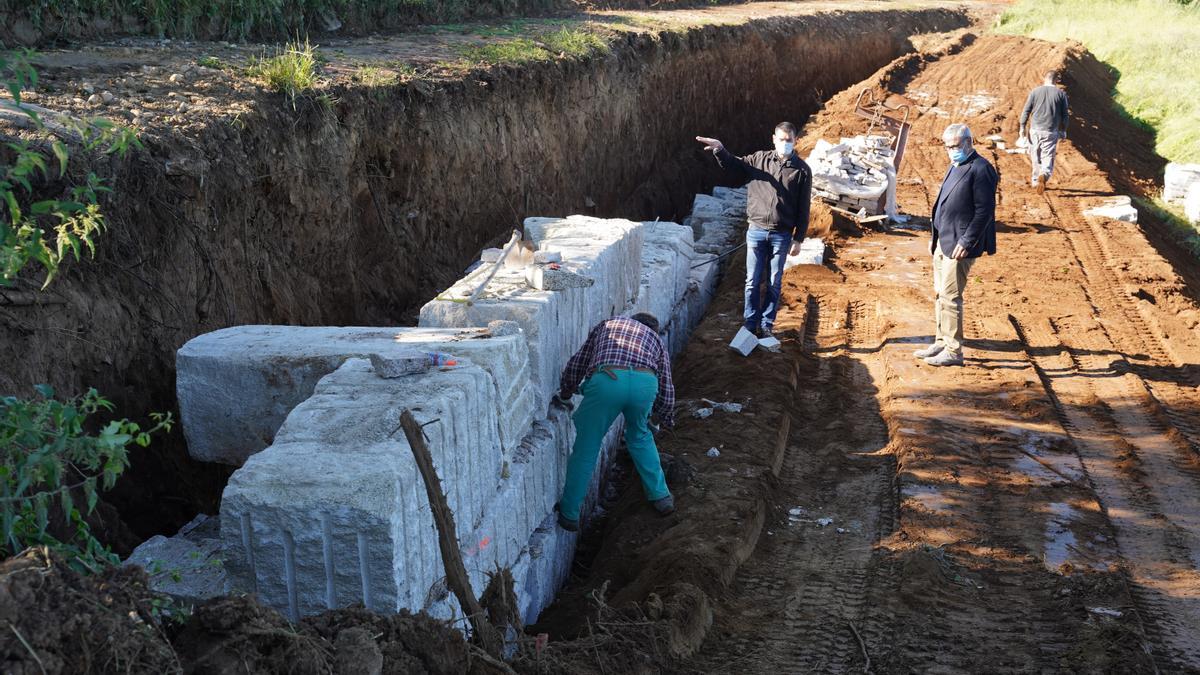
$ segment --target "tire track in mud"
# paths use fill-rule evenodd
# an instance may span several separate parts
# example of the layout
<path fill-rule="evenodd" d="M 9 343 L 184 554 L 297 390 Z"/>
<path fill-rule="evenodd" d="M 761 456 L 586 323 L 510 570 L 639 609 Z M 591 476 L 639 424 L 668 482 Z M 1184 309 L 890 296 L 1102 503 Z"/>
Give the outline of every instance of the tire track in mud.
<path fill-rule="evenodd" d="M 1008 224 L 1032 217 L 1035 221 L 1014 248 L 1033 256 L 1003 262 L 1020 291 L 1013 301 L 990 297 L 984 306 L 994 310 L 998 304 L 1021 317 L 1012 323 L 1025 356 L 1031 362 L 1089 478 L 1091 487 L 1118 535 L 1119 552 L 1129 565 L 1133 594 L 1158 663 L 1165 671 L 1199 667 L 1197 649 L 1200 618 L 1197 614 L 1197 548 L 1190 538 L 1200 512 L 1200 483 L 1194 468 L 1200 403 L 1194 374 L 1179 351 L 1163 339 L 1165 310 L 1135 300 L 1144 293 L 1136 276 L 1148 276 L 1141 268 L 1157 256 L 1137 227 L 1082 216 L 1082 204 L 1095 195 L 1111 194 L 1112 186 L 1092 164 L 1077 157 L 1069 144 L 1064 148 L 1062 168 L 1051 191 L 1037 198 L 1019 177 L 1028 175 L 1027 157 L 993 152 L 990 158 L 1001 173 L 998 219 Z M 996 95 L 995 113 L 938 120 L 923 113 L 913 137 L 934 136 L 950 121 L 966 121 L 981 135 L 1015 130 L 1015 116 L 1027 92 L 1021 83 L 1029 74 L 1060 66 L 1063 48 L 1027 40 L 989 37 L 951 63 L 935 63 L 913 83 L 946 95 Z M 1160 294 L 1173 290 L 1169 278 L 1152 279 L 1149 291 Z M 918 154 L 924 179 L 933 178 L 940 167 L 928 166 Z M 1058 273 L 1055 260 L 1060 257 L 1070 264 Z M 1039 227 L 1038 208 L 1050 210 Z"/>
<path fill-rule="evenodd" d="M 884 359 L 888 382 L 895 382 L 883 409 L 896 434 L 894 447 L 900 466 L 900 509 L 903 540 L 890 542 L 903 566 L 894 652 L 884 665 L 889 672 L 1035 672 L 1060 661 L 1081 643 L 1082 617 L 1067 608 L 1064 579 L 1055 569 L 1063 564 L 1079 565 L 1084 554 L 1105 558 L 1103 547 L 1092 551 L 1092 523 L 1078 524 L 1072 514 L 1095 503 L 1088 489 L 1075 480 L 1054 438 L 1062 436 L 1053 419 L 1022 420 L 1004 403 L 1011 392 L 1019 392 L 1030 375 L 1028 367 L 989 367 L 984 381 L 961 382 L 954 373 L 921 365 L 903 349 L 890 349 Z M 1003 341 L 990 324 L 967 316 L 977 361 L 999 364 Z M 1053 537 L 1062 531 L 1085 552 L 1060 547 Z"/>
<path fill-rule="evenodd" d="M 847 352 L 870 332 L 862 305 L 810 294 L 806 302 L 805 349 L 818 359 L 817 377 L 797 389 L 791 436 L 780 473 L 780 517 L 771 523 L 756 552 L 740 570 L 723 608 L 718 611 L 718 639 L 710 640 L 691 668 L 698 672 L 780 673 L 855 672 L 867 664 L 863 653 L 884 648 L 889 623 L 875 608 L 875 593 L 895 586 L 885 578 L 892 568 L 877 561 L 876 543 L 890 534 L 895 525 L 894 462 L 884 451 L 889 435 L 872 397 L 873 385 L 865 368 Z"/>
<path fill-rule="evenodd" d="M 1200 668 L 1196 645 L 1200 643 L 1200 573 L 1196 570 L 1200 559 L 1200 511 L 1200 470 L 1185 443 L 1182 447 L 1156 413 L 1156 403 L 1141 379 L 1128 372 L 1128 363 L 1115 351 L 1099 324 L 1087 325 L 1080 316 L 1039 321 L 1009 317 L 1028 359 L 1033 363 L 1087 471 L 1091 483 L 1118 535 L 1118 549 L 1126 563 L 1141 621 L 1153 646 L 1152 654 L 1158 667 L 1173 672 L 1181 667 Z M 1071 335 L 1070 347 L 1063 343 L 1062 334 Z"/>
<path fill-rule="evenodd" d="M 1073 256 L 1086 281 L 1081 287 L 1091 304 L 1097 318 L 1112 316 L 1116 321 L 1100 322 L 1114 347 L 1126 355 L 1126 365 L 1135 372 L 1151 397 L 1159 403 L 1162 412 L 1194 452 L 1200 456 L 1200 394 L 1194 374 L 1185 369 L 1159 336 L 1162 331 L 1154 331 L 1138 306 L 1131 302 L 1123 286 L 1132 286 L 1117 274 L 1119 263 L 1112 254 L 1102 227 L 1094 219 L 1081 215 L 1079 204 L 1072 204 L 1066 209 L 1056 208 L 1055 199 L 1046 196 L 1046 204 L 1061 224 Z M 1143 362 L 1132 364 L 1131 358 Z"/>

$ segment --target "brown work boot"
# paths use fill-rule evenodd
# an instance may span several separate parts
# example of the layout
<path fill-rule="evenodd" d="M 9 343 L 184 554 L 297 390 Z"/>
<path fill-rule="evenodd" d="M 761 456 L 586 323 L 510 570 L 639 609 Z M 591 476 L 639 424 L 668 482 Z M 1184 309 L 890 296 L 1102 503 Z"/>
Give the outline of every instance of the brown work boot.
<path fill-rule="evenodd" d="M 1036 193 L 1040 195 L 1044 194 L 1048 177 L 1043 176 L 1039 176 L 1035 183 L 1035 187 Z"/>

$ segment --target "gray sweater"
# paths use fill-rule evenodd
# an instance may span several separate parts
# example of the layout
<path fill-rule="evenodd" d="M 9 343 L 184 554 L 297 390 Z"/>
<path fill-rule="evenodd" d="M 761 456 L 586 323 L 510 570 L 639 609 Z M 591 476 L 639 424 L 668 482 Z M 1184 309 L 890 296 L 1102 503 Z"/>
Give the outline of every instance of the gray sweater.
<path fill-rule="evenodd" d="M 1032 113 L 1032 122 L 1029 128 L 1034 129 L 1053 131 L 1066 131 L 1068 120 L 1068 99 L 1066 93 L 1057 87 L 1050 85 L 1042 85 L 1032 90 L 1029 95 L 1020 118 L 1020 126 L 1024 128 Z"/>

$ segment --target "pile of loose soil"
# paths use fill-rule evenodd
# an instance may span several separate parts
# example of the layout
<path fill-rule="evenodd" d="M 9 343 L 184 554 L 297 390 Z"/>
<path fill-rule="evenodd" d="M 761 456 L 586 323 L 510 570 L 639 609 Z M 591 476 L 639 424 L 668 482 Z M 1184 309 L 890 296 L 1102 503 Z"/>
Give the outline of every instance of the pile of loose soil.
<path fill-rule="evenodd" d="M 466 642 L 461 631 L 429 616 L 408 614 L 379 615 L 358 606 L 331 611 L 292 624 L 274 610 L 263 606 L 250 597 L 225 596 L 213 599 L 187 614 L 150 589 L 146 572 L 138 567 L 114 567 L 89 576 L 74 571 L 60 558 L 43 549 L 31 549 L 0 564 L 0 671 L 8 675 L 74 675 L 88 673 L 184 673 L 224 675 L 229 673 L 315 675 L 382 673 L 445 675 L 468 673 L 484 675 L 504 670 Z"/>
<path fill-rule="evenodd" d="M 9 675 L 71 675 L 81 673 L 175 673 L 182 668 L 162 628 L 156 597 L 142 568 L 115 567 L 93 576 L 83 576 L 43 549 L 32 549 L 0 563 L 0 671 Z"/>

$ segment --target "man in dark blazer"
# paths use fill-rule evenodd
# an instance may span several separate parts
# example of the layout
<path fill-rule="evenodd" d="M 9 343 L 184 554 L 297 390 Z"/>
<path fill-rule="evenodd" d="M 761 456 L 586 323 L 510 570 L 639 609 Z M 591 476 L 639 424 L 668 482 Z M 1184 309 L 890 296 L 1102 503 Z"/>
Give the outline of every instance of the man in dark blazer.
<path fill-rule="evenodd" d="M 931 247 L 935 301 L 935 343 L 914 351 L 914 356 L 933 366 L 961 366 L 963 362 L 963 291 L 968 279 L 968 273 L 977 258 L 984 254 L 992 255 L 996 252 L 995 209 L 998 175 L 994 168 L 974 150 L 971 132 L 965 124 L 951 124 L 943 133 L 943 142 L 951 162 L 934 204 L 931 217 L 932 231 Z"/>

